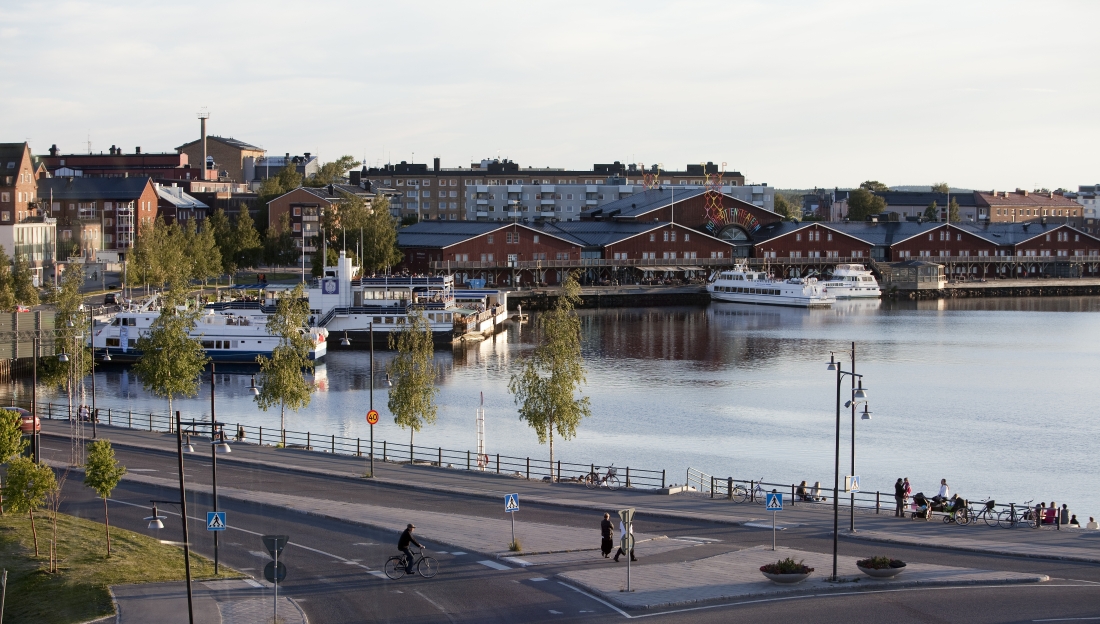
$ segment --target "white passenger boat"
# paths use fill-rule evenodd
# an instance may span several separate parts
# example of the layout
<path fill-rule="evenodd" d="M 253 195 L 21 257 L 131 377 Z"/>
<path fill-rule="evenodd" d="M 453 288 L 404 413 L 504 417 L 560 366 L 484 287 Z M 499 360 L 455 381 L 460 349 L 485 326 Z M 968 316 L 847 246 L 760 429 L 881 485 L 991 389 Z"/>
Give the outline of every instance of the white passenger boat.
<path fill-rule="evenodd" d="M 207 356 L 215 363 L 255 364 L 258 355 L 269 356 L 280 341 L 280 337 L 269 333 L 266 327 L 268 316 L 258 311 L 217 311 L 207 308 L 190 333 L 190 337 L 200 339 Z M 97 358 L 109 353 L 113 362 L 125 363 L 137 361 L 143 354 L 136 348 L 138 338 L 147 335 L 152 324 L 161 312 L 154 300 L 138 309 L 118 312 L 105 324 L 97 324 L 92 335 L 94 352 Z M 300 331 L 310 333 L 312 347 L 309 356 L 312 361 L 320 360 L 327 352 L 327 331 L 322 328 L 304 328 Z"/>
<path fill-rule="evenodd" d="M 856 264 L 838 264 L 829 279 L 822 282 L 828 293 L 838 299 L 865 298 L 879 298 L 881 294 L 880 286 L 870 270 L 866 269 L 864 265 Z"/>
<path fill-rule="evenodd" d="M 730 302 L 799 307 L 829 307 L 837 300 L 814 278 L 793 278 L 785 280 L 775 280 L 765 273 L 752 271 L 742 264 L 731 269 L 716 273 L 706 287 L 713 300 Z"/>

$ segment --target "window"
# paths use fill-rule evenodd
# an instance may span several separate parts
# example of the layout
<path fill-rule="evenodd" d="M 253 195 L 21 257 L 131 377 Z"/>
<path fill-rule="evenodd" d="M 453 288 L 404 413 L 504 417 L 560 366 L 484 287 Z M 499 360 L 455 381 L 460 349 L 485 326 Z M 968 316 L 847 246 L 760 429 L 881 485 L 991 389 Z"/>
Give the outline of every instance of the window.
<path fill-rule="evenodd" d="M 670 237 L 672 242 L 676 242 L 676 233 L 677 232 L 673 231 L 670 233 Z"/>
<path fill-rule="evenodd" d="M 688 233 L 684 233 L 684 242 L 690 242 L 690 234 Z"/>
<path fill-rule="evenodd" d="M 656 252 L 642 252 L 642 259 L 656 259 Z"/>
<path fill-rule="evenodd" d="M 828 234 L 827 232 L 827 241 L 832 241 L 833 239 L 833 235 L 830 231 Z"/>
<path fill-rule="evenodd" d="M 457 214 L 452 213 L 450 216 L 450 220 L 455 221 L 453 220 L 457 220 Z M 454 207 L 452 203 L 452 208 Z"/>
<path fill-rule="evenodd" d="M 802 236 L 801 233 L 796 233 L 796 238 L 795 240 L 800 242 L 802 240 Z"/>
<path fill-rule="evenodd" d="M 556 260 L 568 260 L 569 258 L 569 253 L 567 252 L 559 252 L 561 253 L 556 253 Z"/>
<path fill-rule="evenodd" d="M 797 251 L 791 251 L 790 253 L 790 257 L 793 258 L 800 258 L 801 256 L 801 252 Z"/>
<path fill-rule="evenodd" d="M 0 221 L 7 222 L 11 220 L 11 213 L 8 211 L 2 211 L 4 212 L 0 212 Z"/>
<path fill-rule="evenodd" d="M 712 252 L 714 251 L 710 252 L 710 257 L 713 259 L 719 259 L 724 257 L 724 252 Z"/>
<path fill-rule="evenodd" d="M 62 240 L 66 241 L 70 241 L 72 238 L 72 232 L 69 230 L 62 230 Z M 6 221 L 8 214 L 6 211 L 3 215 Z"/>
<path fill-rule="evenodd" d="M 415 198 L 418 197 L 418 191 L 415 190 L 411 190 L 406 192 L 406 196 L 411 198 Z"/>
<path fill-rule="evenodd" d="M 10 202 L 10 197 L 11 197 L 9 192 L 2 192 L 4 193 L 0 193 L 0 201 L 5 202 Z"/>
<path fill-rule="evenodd" d="M 301 207 L 294 207 L 293 210 L 293 216 L 300 216 L 302 215 L 302 211 Z"/>
<path fill-rule="evenodd" d="M 535 234 L 537 235 L 533 235 L 533 242 L 537 244 L 538 242 L 539 244 L 539 235 Z"/>
<path fill-rule="evenodd" d="M 451 179 L 449 183 L 450 186 L 457 186 L 457 180 L 453 179 Z M 452 196 L 454 196 L 453 193 Z"/>
<path fill-rule="evenodd" d="M 851 253 L 851 257 L 855 258 L 859 258 L 863 257 L 863 251 L 861 250 L 853 250 Z"/>
<path fill-rule="evenodd" d="M 302 228 L 302 224 L 300 223 L 294 223 L 293 226 L 293 231 L 296 232 L 301 232 Z"/>
<path fill-rule="evenodd" d="M 422 186 L 430 186 L 431 182 L 431 180 L 423 180 L 422 182 Z"/>

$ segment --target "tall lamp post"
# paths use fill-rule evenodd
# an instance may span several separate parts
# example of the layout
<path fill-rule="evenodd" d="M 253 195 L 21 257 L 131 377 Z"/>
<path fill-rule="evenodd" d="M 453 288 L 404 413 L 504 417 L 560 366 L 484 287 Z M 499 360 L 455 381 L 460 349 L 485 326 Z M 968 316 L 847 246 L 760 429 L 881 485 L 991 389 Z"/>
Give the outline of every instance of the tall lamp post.
<path fill-rule="evenodd" d="M 162 503 L 179 505 L 181 509 L 181 517 L 183 533 L 183 539 L 182 546 L 184 551 L 189 620 L 190 624 L 194 624 L 192 581 L 190 562 L 190 550 L 184 474 L 183 437 L 180 425 L 180 413 L 178 410 L 175 414 L 175 420 L 177 436 L 177 447 L 179 478 L 180 501 L 151 500 L 153 516 L 145 518 L 149 529 L 163 529 L 165 517 L 157 514 L 156 503 Z"/>
<path fill-rule="evenodd" d="M 850 355 L 851 369 L 851 390 L 853 395 L 852 399 L 844 403 L 844 408 L 851 408 L 851 475 L 856 475 L 855 463 L 856 423 L 857 405 L 864 404 L 864 410 L 861 414 L 861 420 L 870 420 L 872 414 L 868 409 L 866 399 L 857 399 L 855 395 L 857 382 L 855 373 L 856 353 L 856 343 L 853 341 L 851 349 L 830 352 L 833 357 L 838 353 L 846 353 Z M 850 532 L 855 532 L 854 520 L 855 492 L 850 493 Z"/>
<path fill-rule="evenodd" d="M 836 398 L 836 424 L 833 509 L 834 513 L 833 542 L 833 567 L 831 580 L 837 580 L 838 539 L 839 495 L 840 428 L 841 390 L 844 375 L 860 380 L 859 386 L 852 391 L 852 399 L 848 402 L 853 405 L 857 401 L 866 402 L 867 394 L 861 383 L 862 376 L 853 372 L 842 370 L 842 363 L 835 361 L 835 353 L 830 358 L 827 370 L 836 372 L 837 393 Z"/>

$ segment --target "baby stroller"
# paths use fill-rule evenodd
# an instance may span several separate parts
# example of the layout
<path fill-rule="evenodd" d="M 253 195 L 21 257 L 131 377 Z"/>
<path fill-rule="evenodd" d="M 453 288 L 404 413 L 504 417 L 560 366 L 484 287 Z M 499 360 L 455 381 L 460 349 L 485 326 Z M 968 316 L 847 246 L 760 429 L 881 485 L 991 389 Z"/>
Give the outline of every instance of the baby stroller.
<path fill-rule="evenodd" d="M 931 516 L 931 502 L 922 492 L 918 492 L 913 499 L 916 510 L 912 512 L 911 517 L 912 520 L 920 519 L 929 520 Z"/>

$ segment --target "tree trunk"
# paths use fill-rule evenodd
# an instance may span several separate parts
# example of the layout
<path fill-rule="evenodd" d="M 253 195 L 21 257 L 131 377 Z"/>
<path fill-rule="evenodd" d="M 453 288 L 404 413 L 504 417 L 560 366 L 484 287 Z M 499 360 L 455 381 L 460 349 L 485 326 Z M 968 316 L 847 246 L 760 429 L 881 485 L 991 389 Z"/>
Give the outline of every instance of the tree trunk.
<path fill-rule="evenodd" d="M 174 431 L 173 425 L 174 421 L 174 414 L 172 410 L 172 398 L 170 393 L 168 399 L 169 414 L 168 415 L 168 432 L 170 433 Z"/>
<path fill-rule="evenodd" d="M 556 482 L 554 467 L 554 451 L 553 422 L 551 418 L 549 431 L 550 467 L 549 465 L 550 473 L 550 482 L 552 483 Z"/>
<path fill-rule="evenodd" d="M 4 516 L 3 502 L 2 491 L 2 479 L 0 479 L 0 517 Z"/>
<path fill-rule="evenodd" d="M 281 431 L 285 429 L 285 403 L 281 403 L 280 423 L 280 427 Z"/>
<path fill-rule="evenodd" d="M 38 546 L 36 529 L 34 521 L 33 513 L 33 509 L 29 510 L 29 515 L 32 529 L 32 533 L 35 551 L 35 557 L 39 556 L 39 551 Z"/>
<path fill-rule="evenodd" d="M 108 558 L 111 554 L 111 547 L 109 527 L 109 519 L 108 510 L 107 499 L 108 498 L 104 497 L 105 525 L 106 530 L 107 546 L 107 550 Z"/>

